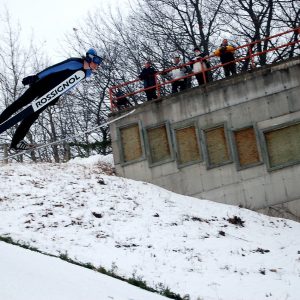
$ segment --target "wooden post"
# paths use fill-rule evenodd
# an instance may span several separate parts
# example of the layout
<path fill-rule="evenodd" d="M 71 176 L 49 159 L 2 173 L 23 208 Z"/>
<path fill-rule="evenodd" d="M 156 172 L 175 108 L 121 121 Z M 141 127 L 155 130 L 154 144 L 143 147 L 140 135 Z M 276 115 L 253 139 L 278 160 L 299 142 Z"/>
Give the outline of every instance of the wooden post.
<path fill-rule="evenodd" d="M 64 151 L 64 161 L 66 162 L 70 160 L 71 156 L 70 146 L 68 142 L 67 144 L 66 141 L 63 145 Z"/>
<path fill-rule="evenodd" d="M 7 157 L 8 155 L 8 144 L 3 144 L 3 149 L 4 161 L 3 159 L 4 164 L 7 164 L 8 163 L 8 159 L 4 157 Z"/>

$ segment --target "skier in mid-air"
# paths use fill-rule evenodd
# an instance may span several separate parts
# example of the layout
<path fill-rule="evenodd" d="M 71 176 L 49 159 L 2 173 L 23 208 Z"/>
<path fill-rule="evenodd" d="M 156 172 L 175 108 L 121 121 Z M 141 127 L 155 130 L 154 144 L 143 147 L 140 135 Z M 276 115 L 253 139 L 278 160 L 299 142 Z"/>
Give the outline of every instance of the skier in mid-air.
<path fill-rule="evenodd" d="M 46 94 L 48 92 L 52 90 L 79 70 L 84 71 L 85 78 L 91 76 L 92 72 L 96 71 L 99 66 L 102 62 L 102 57 L 97 54 L 96 50 L 91 48 L 86 52 L 86 56 L 82 58 L 70 58 L 59 63 L 49 67 L 35 75 L 26 77 L 21 81 L 25 85 L 29 85 L 29 88 L 14 102 L 4 110 L 0 116 L 0 125 L 7 120 L 20 109 Z M 10 148 L 14 150 L 25 150 L 34 149 L 35 146 L 27 143 L 24 139 L 31 126 L 37 119 L 40 114 L 50 105 L 54 105 L 58 100 L 62 93 L 58 96 L 53 92 L 51 97 L 51 103 L 43 104 L 42 108 L 32 113 L 28 116 L 24 118 L 13 136 Z"/>

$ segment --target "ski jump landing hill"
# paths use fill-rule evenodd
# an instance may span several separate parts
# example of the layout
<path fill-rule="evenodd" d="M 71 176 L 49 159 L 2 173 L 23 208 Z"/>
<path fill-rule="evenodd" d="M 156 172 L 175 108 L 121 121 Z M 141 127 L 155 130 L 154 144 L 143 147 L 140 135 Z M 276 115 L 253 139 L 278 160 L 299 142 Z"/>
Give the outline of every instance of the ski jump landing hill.
<path fill-rule="evenodd" d="M 135 112 L 127 117 L 110 124 L 110 128 L 116 172 L 120 176 L 149 182 L 181 194 L 240 206 L 267 213 L 296 219 L 300 217 L 300 56 L 292 59 L 233 76 L 229 78 L 213 82 L 137 106 Z"/>

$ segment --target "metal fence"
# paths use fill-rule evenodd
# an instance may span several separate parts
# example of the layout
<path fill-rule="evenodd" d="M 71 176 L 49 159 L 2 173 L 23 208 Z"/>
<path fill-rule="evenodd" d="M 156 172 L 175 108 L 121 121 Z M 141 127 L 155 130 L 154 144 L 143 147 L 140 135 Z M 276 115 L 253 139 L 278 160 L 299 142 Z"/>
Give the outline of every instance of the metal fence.
<path fill-rule="evenodd" d="M 246 65 L 246 69 L 239 68 L 243 71 L 260 67 L 258 58 L 264 55 L 266 56 L 266 63 L 270 61 L 272 57 L 267 57 L 267 55 L 275 54 L 278 50 L 283 48 L 290 49 L 300 42 L 299 38 L 300 34 L 300 27 L 298 27 L 263 39 L 254 41 L 235 48 L 236 54 L 238 51 L 238 57 L 233 61 L 237 64 L 243 63 Z M 175 81 L 182 79 L 192 78 L 196 73 L 191 73 L 183 77 L 172 80 L 168 80 L 162 75 L 175 69 L 189 66 L 195 63 L 194 61 L 179 66 L 163 70 L 156 73 L 155 78 L 156 86 L 146 88 L 140 88 L 141 82 L 139 78 L 134 80 L 110 87 L 109 91 L 111 111 L 114 112 L 119 110 L 116 104 L 118 100 L 129 96 L 135 104 L 142 102 L 144 98 L 141 93 L 154 88 L 155 87 L 158 98 L 164 96 L 171 91 L 170 90 L 169 86 Z M 208 61 L 211 67 L 207 68 L 202 73 L 204 84 L 208 81 L 206 73 L 210 72 L 220 74 L 221 70 L 224 66 L 233 63 L 229 62 L 225 64 L 219 63 L 219 58 L 214 55 L 210 55 L 200 59 L 196 62 L 204 63 L 204 61 Z M 261 50 L 261 43 L 265 42 L 270 41 L 271 48 Z M 118 97 L 116 91 L 121 89 L 126 90 L 126 93 Z M 283 38 L 288 38 L 291 42 L 287 42 Z M 272 40 L 274 39 L 278 39 L 274 42 Z M 277 60 L 279 61 L 283 59 L 282 58 Z M 282 40 L 279 39 L 283 36 Z"/>

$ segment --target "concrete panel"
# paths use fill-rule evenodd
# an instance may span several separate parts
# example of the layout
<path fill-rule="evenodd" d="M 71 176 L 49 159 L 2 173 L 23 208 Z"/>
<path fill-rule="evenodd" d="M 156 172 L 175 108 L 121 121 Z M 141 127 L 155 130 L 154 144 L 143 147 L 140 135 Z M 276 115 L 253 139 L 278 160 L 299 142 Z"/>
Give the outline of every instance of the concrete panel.
<path fill-rule="evenodd" d="M 111 124 L 110 126 L 110 130 L 111 140 L 112 142 L 116 142 L 118 138 L 117 139 L 117 135 L 116 124 Z"/>
<path fill-rule="evenodd" d="M 224 203 L 238 206 L 247 207 L 247 203 L 245 195 L 245 192 L 242 185 L 238 183 L 237 183 L 226 186 L 225 186 L 222 188 L 224 196 Z"/>
<path fill-rule="evenodd" d="M 262 84 L 261 80 L 257 80 L 257 78 L 251 74 L 245 74 L 243 80 L 244 78 L 244 82 L 237 87 L 239 88 L 241 95 L 240 101 L 239 103 L 247 102 L 256 99 L 263 97 L 265 95 L 265 91 L 266 87 L 261 85 Z"/>
<path fill-rule="evenodd" d="M 193 197 L 201 199 L 208 200 L 221 203 L 225 203 L 226 199 L 225 201 L 223 190 L 221 189 L 213 189 L 215 190 L 211 190 L 208 192 L 204 192 L 196 194 L 193 195 Z"/>
<path fill-rule="evenodd" d="M 241 182 L 245 193 L 245 199 L 246 207 L 250 209 L 257 209 L 268 206 L 268 203 L 266 202 L 265 191 L 265 184 L 266 186 L 265 178 L 259 177 L 260 178 L 256 178 L 249 180 Z"/>
<path fill-rule="evenodd" d="M 286 92 L 286 95 L 285 95 L 289 104 L 289 112 L 293 112 L 298 111 L 300 110 L 300 103 L 299 99 L 300 91 L 300 87 L 296 88 L 294 88 Z"/>
<path fill-rule="evenodd" d="M 211 200 L 217 202 L 234 205 L 238 206 L 247 207 L 247 202 L 245 196 L 245 191 L 244 191 L 242 186 L 238 183 L 218 188 L 206 192 L 195 194 L 192 196 L 197 198 Z"/>
<path fill-rule="evenodd" d="M 201 174 L 201 181 L 203 185 L 203 191 L 209 191 L 219 187 L 222 186 L 222 173 L 220 172 L 220 168 L 218 167 L 219 168 L 210 169 L 208 172 L 206 169 L 206 172 Z"/>
<path fill-rule="evenodd" d="M 262 209 L 258 210 L 258 212 L 269 215 L 269 216 L 285 218 L 300 222 L 300 199 L 297 200 L 288 202 L 272 206 Z"/>
<path fill-rule="evenodd" d="M 183 194 L 181 193 L 182 189 L 182 185 L 181 178 L 178 174 L 173 174 L 171 175 L 170 175 L 154 179 L 152 182 L 154 184 L 164 188 L 176 193 Z"/>
<path fill-rule="evenodd" d="M 162 165 L 160 165 L 152 167 L 151 168 L 151 179 L 159 178 L 162 177 L 162 170 L 165 166 L 166 164 Z"/>
<path fill-rule="evenodd" d="M 235 89 L 230 88 L 228 91 L 228 98 L 227 102 L 228 106 L 232 107 L 239 104 L 243 103 L 246 101 L 248 101 L 248 96 L 250 93 L 249 88 L 250 90 L 249 84 L 248 86 L 247 81 L 241 80 L 243 81 L 238 82 Z"/>
<path fill-rule="evenodd" d="M 170 175 L 171 174 L 178 173 L 178 169 L 177 166 L 176 161 L 173 161 L 173 162 L 165 164 L 166 165 L 162 165 L 163 169 L 162 167 L 162 176 Z"/>
<path fill-rule="evenodd" d="M 288 114 L 289 112 L 289 102 L 284 92 L 273 95 L 271 95 L 268 97 L 266 99 L 268 107 L 268 114 L 269 118 L 274 118 L 280 116 L 284 114 Z"/>
<path fill-rule="evenodd" d="M 124 177 L 129 178 L 135 179 L 143 181 L 151 182 L 151 172 L 148 166 L 143 162 L 136 162 L 138 163 L 127 165 L 125 166 L 127 167 L 123 167 L 123 171 Z"/>
<path fill-rule="evenodd" d="M 279 125 L 292 122 L 298 120 L 300 120 L 300 111 L 299 111 L 283 115 L 276 118 L 263 120 L 264 121 L 257 122 L 257 124 L 256 124 L 258 129 L 264 129 L 273 127 Z"/>
<path fill-rule="evenodd" d="M 208 113 L 210 110 L 210 105 L 207 101 L 207 98 L 199 88 L 200 93 L 202 93 L 197 96 L 192 98 L 193 97 L 186 99 L 181 104 L 181 108 L 183 108 L 183 112 L 185 112 L 185 117 L 189 118 Z M 181 120 L 183 120 L 182 117 Z"/>
<path fill-rule="evenodd" d="M 152 178 L 156 178 L 168 175 L 175 173 L 178 173 L 178 169 L 176 163 L 177 162 L 170 162 L 168 163 L 162 164 L 157 166 L 151 167 L 151 172 Z"/>
<path fill-rule="evenodd" d="M 208 127 L 212 124 L 214 124 L 213 119 L 213 114 L 206 114 L 204 115 L 203 115 L 198 118 L 198 122 L 199 126 L 200 129 Z"/>
<path fill-rule="evenodd" d="M 118 176 L 123 177 L 125 177 L 125 173 L 124 170 L 125 172 L 124 168 L 122 168 L 120 164 L 116 164 L 118 165 L 115 165 L 115 171 L 117 175 L 118 173 Z"/>
<path fill-rule="evenodd" d="M 112 142 L 111 146 L 112 145 L 113 152 L 114 164 L 116 165 L 121 163 L 121 155 L 120 153 L 121 149 L 119 147 L 117 142 L 115 141 L 116 142 Z"/>
<path fill-rule="evenodd" d="M 298 199 L 300 199 L 300 167 L 299 165 L 295 165 L 288 168 L 284 169 L 281 171 L 282 175 L 282 178 L 287 196 L 286 201 L 292 201 Z"/>
<path fill-rule="evenodd" d="M 299 73 L 299 65 L 296 60 L 294 60 L 295 64 L 296 65 L 291 65 L 294 63 L 291 61 L 287 64 L 279 64 L 278 66 L 272 67 L 273 72 L 280 75 L 281 76 L 279 80 L 282 82 L 284 87 L 288 89 L 297 86 L 299 86 L 300 82 Z"/>
<path fill-rule="evenodd" d="M 265 176 L 266 172 L 266 166 L 264 165 L 259 165 L 257 166 L 256 166 L 249 168 L 238 171 L 238 172 L 241 177 L 241 181 L 247 181 L 247 180 L 259 177 L 261 177 Z"/>
<path fill-rule="evenodd" d="M 207 126 L 211 126 L 215 124 L 224 123 L 231 123 L 231 109 L 228 107 L 221 110 L 215 111 L 211 113 L 210 114 L 209 122 L 207 122 Z"/>
<path fill-rule="evenodd" d="M 205 172 L 205 166 L 199 164 L 195 164 L 181 169 L 180 172 L 181 181 L 182 185 L 181 189 L 181 193 L 185 195 L 192 195 L 200 192 L 203 191 L 203 184 L 201 180 L 201 173 Z"/>
<path fill-rule="evenodd" d="M 264 120 L 269 119 L 269 109 L 268 104 L 267 102 L 262 100 L 263 99 L 258 99 L 254 100 L 251 100 L 253 101 L 247 103 L 249 114 L 253 122 L 258 122 Z"/>
<path fill-rule="evenodd" d="M 206 95 L 208 107 L 208 112 L 211 112 L 223 109 L 224 108 L 229 106 L 226 102 L 226 100 L 225 95 L 224 95 L 222 90 L 218 90 L 218 93 L 214 93 Z"/>
<path fill-rule="evenodd" d="M 236 171 L 236 167 L 232 162 L 231 164 L 223 166 L 219 168 L 218 169 L 220 173 L 221 177 L 221 181 L 220 184 L 221 186 L 225 186 L 230 185 L 234 183 L 238 183 L 242 181 L 242 176 Z"/>
<path fill-rule="evenodd" d="M 230 120 L 228 125 L 232 128 L 237 129 L 245 127 L 245 124 L 251 125 L 253 121 L 253 118 L 251 118 L 251 115 L 249 111 L 249 106 L 246 104 L 242 104 L 238 106 L 231 107 L 230 114 Z"/>
<path fill-rule="evenodd" d="M 287 199 L 287 194 L 282 176 L 281 171 L 276 171 L 271 173 L 270 174 L 266 179 L 267 182 L 266 182 L 264 186 L 265 190 L 265 196 L 266 206 L 270 206 L 278 204 L 282 202 L 282 199 Z"/>

